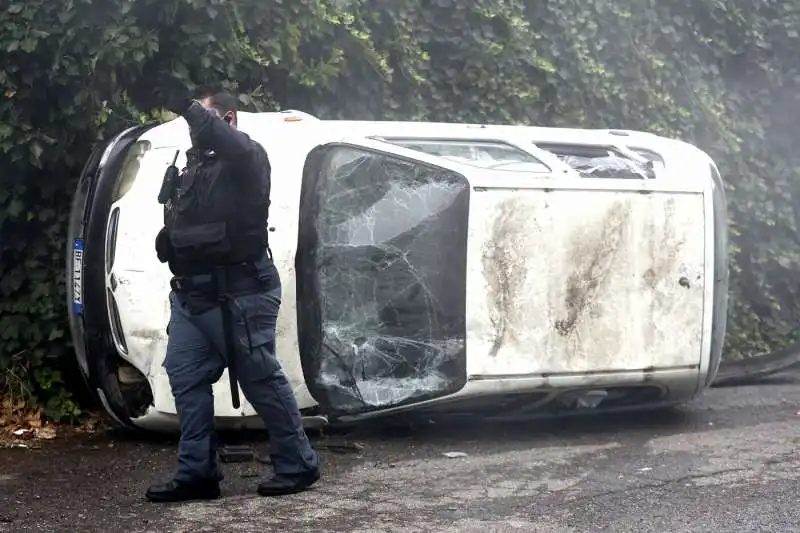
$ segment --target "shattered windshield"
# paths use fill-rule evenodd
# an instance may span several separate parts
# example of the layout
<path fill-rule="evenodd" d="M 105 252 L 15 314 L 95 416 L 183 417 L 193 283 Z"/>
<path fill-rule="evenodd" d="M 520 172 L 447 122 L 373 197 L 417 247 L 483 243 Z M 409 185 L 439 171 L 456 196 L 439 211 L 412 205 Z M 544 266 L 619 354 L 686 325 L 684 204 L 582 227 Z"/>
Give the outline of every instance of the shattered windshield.
<path fill-rule="evenodd" d="M 319 171 L 305 174 L 300 209 L 300 237 L 297 260 L 300 349 L 312 393 L 333 412 L 357 413 L 443 396 L 459 390 L 466 381 L 466 263 L 469 184 L 464 177 L 451 171 L 361 149 L 338 147 L 329 150 Z"/>

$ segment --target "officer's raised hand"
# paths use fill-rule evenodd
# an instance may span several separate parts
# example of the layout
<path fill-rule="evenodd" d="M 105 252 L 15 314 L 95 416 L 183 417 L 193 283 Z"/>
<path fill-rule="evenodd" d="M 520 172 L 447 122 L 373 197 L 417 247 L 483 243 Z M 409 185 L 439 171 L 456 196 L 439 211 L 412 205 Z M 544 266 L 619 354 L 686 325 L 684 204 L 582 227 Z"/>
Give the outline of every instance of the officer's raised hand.
<path fill-rule="evenodd" d="M 176 114 L 181 115 L 185 114 L 193 102 L 192 95 L 183 82 L 173 75 L 166 75 L 161 78 L 156 89 L 157 97 L 163 107 Z"/>

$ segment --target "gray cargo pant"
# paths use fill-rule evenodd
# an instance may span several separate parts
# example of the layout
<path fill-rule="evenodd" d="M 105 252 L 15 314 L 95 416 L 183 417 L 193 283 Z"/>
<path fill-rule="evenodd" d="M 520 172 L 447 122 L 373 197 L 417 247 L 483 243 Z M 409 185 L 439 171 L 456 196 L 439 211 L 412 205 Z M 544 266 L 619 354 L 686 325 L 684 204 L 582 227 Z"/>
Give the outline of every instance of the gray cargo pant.
<path fill-rule="evenodd" d="M 175 479 L 182 481 L 224 479 L 217 463 L 217 448 L 214 427 L 214 400 L 211 385 L 219 380 L 227 363 L 221 311 L 217 303 L 190 294 L 171 292 L 171 314 L 168 329 L 169 339 L 164 364 L 175 400 L 181 431 L 178 463 Z M 303 428 L 297 403 L 292 389 L 275 355 L 276 325 L 281 299 L 281 284 L 275 269 L 271 289 L 235 297 L 236 304 L 232 308 L 232 326 L 235 343 L 236 370 L 244 395 L 263 420 L 270 437 L 270 457 L 276 474 L 290 476 L 305 473 L 319 467 L 317 454 L 312 448 Z M 269 262 L 261 262 L 256 265 L 260 272 L 275 267 Z"/>

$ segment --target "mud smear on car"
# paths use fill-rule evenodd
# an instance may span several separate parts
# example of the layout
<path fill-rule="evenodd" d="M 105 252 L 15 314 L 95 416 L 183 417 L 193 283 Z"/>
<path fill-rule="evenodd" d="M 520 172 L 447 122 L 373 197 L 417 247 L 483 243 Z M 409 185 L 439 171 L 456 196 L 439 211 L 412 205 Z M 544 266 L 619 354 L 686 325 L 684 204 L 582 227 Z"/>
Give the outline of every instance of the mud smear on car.
<path fill-rule="evenodd" d="M 494 332 L 494 339 L 489 355 L 495 358 L 505 342 L 515 340 L 516 329 L 513 322 L 521 318 L 516 316 L 520 297 L 524 297 L 524 286 L 528 276 L 527 255 L 530 249 L 529 242 L 532 238 L 539 238 L 539 229 L 535 217 L 535 208 L 518 198 L 512 198 L 497 205 L 491 236 L 483 250 L 483 274 L 489 288 L 490 321 Z"/>
<path fill-rule="evenodd" d="M 597 230 L 577 235 L 569 245 L 568 259 L 572 272 L 567 279 L 565 291 L 566 297 L 565 301 L 567 312 L 565 317 L 555 322 L 553 327 L 563 338 L 575 334 L 583 315 L 602 290 L 614 266 L 616 257 L 620 250 L 624 235 L 630 219 L 631 211 L 630 202 L 616 202 L 605 216 L 602 223 L 596 226 Z"/>

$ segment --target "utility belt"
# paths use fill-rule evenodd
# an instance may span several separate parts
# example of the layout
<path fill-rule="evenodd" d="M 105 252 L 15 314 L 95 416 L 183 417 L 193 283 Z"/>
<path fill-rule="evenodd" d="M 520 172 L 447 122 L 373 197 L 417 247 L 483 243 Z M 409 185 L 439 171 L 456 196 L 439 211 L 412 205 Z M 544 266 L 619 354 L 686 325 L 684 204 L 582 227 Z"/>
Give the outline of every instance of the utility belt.
<path fill-rule="evenodd" d="M 254 264 L 250 262 L 237 263 L 237 264 L 213 267 L 211 273 L 185 276 L 176 275 L 170 281 L 170 286 L 173 291 L 187 293 L 192 292 L 205 294 L 211 299 L 218 299 L 221 291 L 233 296 L 237 296 L 260 291 L 266 289 L 269 280 L 260 278 L 258 271 Z"/>

